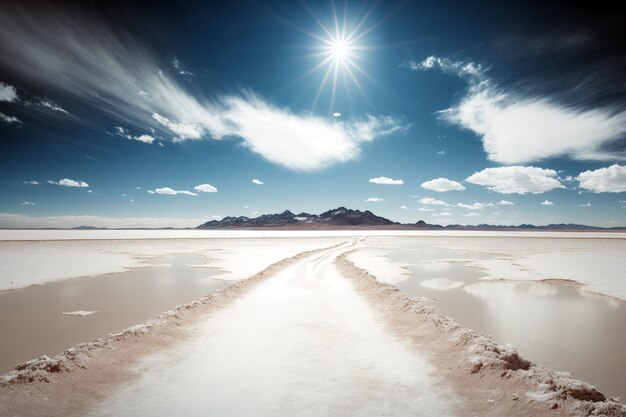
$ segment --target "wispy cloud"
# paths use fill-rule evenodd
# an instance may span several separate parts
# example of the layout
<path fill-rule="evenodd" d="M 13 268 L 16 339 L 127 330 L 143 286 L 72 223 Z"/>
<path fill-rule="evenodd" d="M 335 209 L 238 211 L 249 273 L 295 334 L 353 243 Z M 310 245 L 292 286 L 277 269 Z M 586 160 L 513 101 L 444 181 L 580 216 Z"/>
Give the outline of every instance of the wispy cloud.
<path fill-rule="evenodd" d="M 466 214 L 463 215 L 466 217 L 476 217 L 481 216 L 481 214 L 476 212 L 470 212 Z"/>
<path fill-rule="evenodd" d="M 264 185 L 264 182 L 260 180 L 255 178 L 256 179 L 252 179 L 252 183 L 258 185 Z"/>
<path fill-rule="evenodd" d="M 36 204 L 33 202 L 26 201 L 21 203 L 22 206 L 33 206 Z"/>
<path fill-rule="evenodd" d="M 462 191 L 466 189 L 461 183 L 445 178 L 438 178 L 422 183 L 421 186 L 422 188 L 438 192 L 457 191 Z"/>
<path fill-rule="evenodd" d="M 444 201 L 428 197 L 423 197 L 418 200 L 420 204 L 427 205 L 438 205 L 447 206 L 448 204 Z"/>
<path fill-rule="evenodd" d="M 502 200 L 497 203 L 499 205 L 514 205 L 514 203 L 510 201 L 506 200 Z"/>
<path fill-rule="evenodd" d="M 488 78 L 485 70 L 478 64 L 462 61 L 452 61 L 445 58 L 429 57 L 421 62 L 412 61 L 407 66 L 413 70 L 424 70 L 437 68 L 464 78 L 468 81 L 469 87 L 466 94 L 459 103 L 438 113 L 440 117 L 448 122 L 473 131 L 482 138 L 484 148 L 489 159 L 500 163 L 515 164 L 537 161 L 556 157 L 567 156 L 581 160 L 599 160 L 626 159 L 626 151 L 620 147 L 610 147 L 614 142 L 621 139 L 626 132 L 626 112 L 618 106 L 595 108 L 584 108 L 561 105 L 554 97 L 525 96 L 518 92 L 499 88 Z"/>
<path fill-rule="evenodd" d="M 31 181 L 23 181 L 24 184 L 35 185 L 39 185 L 40 183 L 38 181 L 34 180 L 29 180 Z"/>
<path fill-rule="evenodd" d="M 18 123 L 18 124 L 21 123 L 21 120 L 20 120 L 14 116 L 7 115 L 1 112 L 0 113 L 0 122 L 3 123 L 9 124 Z"/>
<path fill-rule="evenodd" d="M 151 135 L 146 134 L 142 134 L 138 136 L 134 136 L 129 133 L 128 129 L 118 126 L 114 126 L 115 132 L 114 130 L 115 135 L 123 137 L 129 140 L 134 140 L 149 144 L 151 144 L 155 141 L 155 137 Z"/>
<path fill-rule="evenodd" d="M 148 192 L 152 194 L 171 195 L 182 195 L 197 196 L 197 194 L 187 190 L 175 190 L 169 187 L 163 187 L 161 188 L 157 188 L 153 190 L 148 190 Z"/>
<path fill-rule="evenodd" d="M 595 170 L 590 170 L 580 173 L 576 178 L 579 182 L 579 187 L 586 190 L 596 193 L 606 192 L 615 193 L 626 192 L 626 165 L 621 165 L 615 164 L 608 167 L 602 168 Z"/>
<path fill-rule="evenodd" d="M 383 202 L 384 200 L 384 199 L 376 197 L 371 197 L 364 200 L 367 202 Z"/>
<path fill-rule="evenodd" d="M 402 179 L 395 179 L 381 176 L 381 177 L 372 178 L 368 181 L 371 183 L 385 185 L 401 185 L 405 183 Z"/>
<path fill-rule="evenodd" d="M 410 209 L 407 207 L 408 206 L 402 205 L 401 204 L 400 209 L 406 210 Z"/>
<path fill-rule="evenodd" d="M 466 181 L 470 183 L 484 186 L 493 191 L 504 194 L 526 194 L 528 193 L 537 194 L 549 191 L 558 188 L 565 188 L 557 178 L 557 172 L 554 170 L 528 166 L 508 166 L 504 167 L 488 168 L 469 176 Z"/>
<path fill-rule="evenodd" d="M 541 205 L 546 206 L 553 206 L 554 204 L 553 202 L 548 200 L 544 200 L 541 204 Z"/>
<path fill-rule="evenodd" d="M 62 108 L 58 105 L 50 100 L 46 99 L 42 99 L 35 103 L 42 107 L 46 108 L 50 110 L 67 114 L 69 114 L 69 112 Z"/>
<path fill-rule="evenodd" d="M 584 203 L 577 205 L 580 207 L 591 207 L 592 205 L 591 203 L 587 202 L 588 203 Z"/>
<path fill-rule="evenodd" d="M 69 187 L 88 188 L 89 184 L 83 181 L 78 181 L 66 178 L 57 181 L 51 180 L 46 181 L 50 184 Z"/>
<path fill-rule="evenodd" d="M 0 81 L 0 101 L 11 102 L 18 100 L 18 97 L 16 88 L 10 85 Z"/>
<path fill-rule="evenodd" d="M 245 147 L 269 161 L 293 170 L 311 171 L 358 158 L 362 144 L 407 129 L 399 121 L 391 117 L 367 115 L 363 118 L 345 121 L 277 107 L 250 92 L 233 95 L 219 95 L 208 98 L 200 95 L 199 89 L 190 90 L 181 85 L 171 72 L 161 69 L 161 63 L 144 47 L 119 30 L 115 33 L 101 24 L 69 12 L 40 6 L 37 15 L 24 8 L 0 12 L 0 55 L 12 57 L 0 63 L 2 67 L 26 80 L 46 87 L 50 92 L 75 98 L 124 125 L 139 130 L 155 129 L 163 137 L 175 142 L 208 138 L 218 140 L 227 137 L 239 138 Z M 148 135 L 133 136 L 129 138 L 149 142 Z M 180 73 L 181 65 L 177 60 L 174 70 Z"/>
<path fill-rule="evenodd" d="M 457 203 L 457 207 L 463 208 L 469 210 L 481 210 L 488 207 L 494 207 L 496 206 L 492 203 L 487 203 L 475 202 L 471 204 Z"/>

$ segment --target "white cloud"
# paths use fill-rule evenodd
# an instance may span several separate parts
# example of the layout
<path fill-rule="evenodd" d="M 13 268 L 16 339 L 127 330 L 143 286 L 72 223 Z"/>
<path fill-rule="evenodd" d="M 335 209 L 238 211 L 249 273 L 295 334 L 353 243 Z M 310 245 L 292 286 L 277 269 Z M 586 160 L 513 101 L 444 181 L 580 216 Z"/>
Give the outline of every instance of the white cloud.
<path fill-rule="evenodd" d="M 626 132 L 626 111 L 610 107 L 590 109 L 563 105 L 550 98 L 525 96 L 513 91 L 505 91 L 492 84 L 481 67 L 470 62 L 455 62 L 444 58 L 430 57 L 421 62 L 410 62 L 407 66 L 414 70 L 437 68 L 467 79 L 469 83 L 469 88 L 464 98 L 456 105 L 439 113 L 441 118 L 451 123 L 473 131 L 482 138 L 484 148 L 490 160 L 507 164 L 517 164 L 543 160 L 549 158 L 567 156 L 581 160 L 608 160 L 617 158 L 624 159 L 626 155 L 622 150 L 613 152 L 606 150 L 606 146 L 623 137 Z"/>
<path fill-rule="evenodd" d="M 432 214 L 432 216 L 439 217 L 445 217 L 453 215 L 449 212 L 442 212 L 440 213 L 436 213 Z"/>
<path fill-rule="evenodd" d="M 586 203 L 580 204 L 577 206 L 582 207 L 591 207 L 592 205 L 592 204 L 588 202 Z"/>
<path fill-rule="evenodd" d="M 621 165 L 615 164 L 608 167 L 602 168 L 595 170 L 590 170 L 580 173 L 576 178 L 579 182 L 579 187 L 595 193 L 606 192 L 615 193 L 626 192 L 626 165 Z"/>
<path fill-rule="evenodd" d="M 501 205 L 514 205 L 514 203 L 510 201 L 506 200 L 502 200 L 496 204 Z"/>
<path fill-rule="evenodd" d="M 217 189 L 217 188 L 209 184 L 202 184 L 195 186 L 194 189 L 199 192 L 211 193 L 219 191 Z"/>
<path fill-rule="evenodd" d="M 367 202 L 380 202 L 384 201 L 384 199 L 376 197 L 371 197 L 364 200 Z"/>
<path fill-rule="evenodd" d="M 50 184 L 71 187 L 88 188 L 89 184 L 83 181 L 76 181 L 71 179 L 65 178 L 58 181 L 48 180 L 47 182 Z"/>
<path fill-rule="evenodd" d="M 17 93 L 16 88 L 10 85 L 0 81 L 0 101 L 11 102 L 18 100 L 18 96 Z"/>
<path fill-rule="evenodd" d="M 423 212 L 430 212 L 435 211 L 434 209 L 426 207 L 418 207 L 417 210 Z"/>
<path fill-rule="evenodd" d="M 419 202 L 424 205 L 441 205 L 445 206 L 448 204 L 447 203 L 441 200 L 436 199 L 428 197 L 423 197 L 419 199 Z"/>
<path fill-rule="evenodd" d="M 142 135 L 134 137 L 132 138 L 138 141 L 150 144 L 152 144 L 155 139 L 154 137 L 146 134 L 142 134 Z"/>
<path fill-rule="evenodd" d="M 379 184 L 384 185 L 401 185 L 405 182 L 401 179 L 394 179 L 386 177 L 380 177 L 372 178 L 368 181 L 371 183 Z"/>
<path fill-rule="evenodd" d="M 23 181 L 24 184 L 35 185 L 39 185 L 40 183 L 38 181 L 32 180 L 30 181 Z"/>
<path fill-rule="evenodd" d="M 311 171 L 355 159 L 359 156 L 362 144 L 407 129 L 394 118 L 366 115 L 359 120 L 346 121 L 304 113 L 298 113 L 286 108 L 279 108 L 252 94 L 203 96 L 198 89 L 188 89 L 166 70 L 159 70 L 159 59 L 146 48 L 126 37 L 84 17 L 79 19 L 59 8 L 40 6 L 35 13 L 27 8 L 0 15 L 0 56 L 10 56 L 6 63 L 7 69 L 29 82 L 79 101 L 91 110 L 96 110 L 135 129 L 154 128 L 157 132 L 149 136 L 168 138 L 175 142 L 187 140 L 238 138 L 246 148 L 271 162 L 293 170 Z M 179 68 L 174 68 L 177 75 L 182 69 L 179 61 Z"/>
<path fill-rule="evenodd" d="M 129 133 L 128 129 L 119 126 L 115 126 L 114 129 L 116 135 L 123 137 L 129 140 L 134 140 L 149 144 L 151 144 L 154 142 L 155 138 L 153 135 L 143 134 L 138 136 L 134 136 Z"/>
<path fill-rule="evenodd" d="M 492 203 L 486 203 L 474 202 L 474 203 L 470 205 L 462 203 L 458 203 L 456 207 L 464 208 L 468 210 L 481 210 L 488 207 L 492 207 L 496 206 Z"/>
<path fill-rule="evenodd" d="M 481 216 L 481 214 L 476 212 L 470 212 L 464 215 L 466 217 L 476 217 Z"/>
<path fill-rule="evenodd" d="M 358 157 L 361 144 L 404 129 L 397 121 L 389 117 L 378 118 L 370 115 L 364 120 L 334 122 L 309 114 L 295 114 L 287 109 L 277 108 L 249 93 L 246 97 L 229 96 L 223 99 L 225 107 L 224 116 L 228 123 L 229 129 L 222 132 L 223 135 L 237 136 L 243 139 L 243 144 L 251 150 L 271 162 L 294 170 L 309 171 L 321 169 L 333 164 L 349 161 Z"/>
<path fill-rule="evenodd" d="M 264 185 L 264 182 L 260 180 L 255 178 L 256 179 L 252 179 L 252 183 L 256 184 L 257 185 Z"/>
<path fill-rule="evenodd" d="M 142 190 L 142 187 L 138 186 L 134 187 L 138 190 Z"/>
<path fill-rule="evenodd" d="M 55 103 L 49 100 L 45 99 L 41 99 L 37 104 L 38 104 L 43 107 L 47 108 L 53 111 L 61 112 L 67 114 L 69 114 L 69 112 L 59 106 Z"/>
<path fill-rule="evenodd" d="M 531 166 L 508 166 L 504 167 L 488 168 L 476 173 L 466 179 L 467 182 L 479 185 L 486 186 L 489 190 L 504 194 L 513 194 L 511 193 L 523 194 L 530 193 L 537 194 L 564 187 L 557 179 L 557 172 L 553 170 L 540 168 Z"/>
<path fill-rule="evenodd" d="M 554 204 L 553 202 L 548 200 L 544 200 L 541 204 L 541 205 L 548 206 L 553 206 Z"/>
<path fill-rule="evenodd" d="M 481 65 L 470 62 L 458 61 L 453 61 L 447 58 L 442 58 L 434 56 L 430 56 L 420 62 L 413 60 L 408 61 L 404 66 L 412 70 L 427 70 L 435 68 L 438 68 L 445 72 L 461 76 L 482 77 L 484 71 L 481 66 Z"/>
<path fill-rule="evenodd" d="M 341 117 L 341 113 L 340 112 L 336 112 L 331 115 L 336 118 Z"/>
<path fill-rule="evenodd" d="M 218 215 L 212 215 L 211 218 L 215 220 L 219 220 L 222 219 L 222 216 Z"/>
<path fill-rule="evenodd" d="M 170 218 L 154 217 L 122 218 L 106 217 L 86 215 L 68 215 L 60 216 L 38 217 L 9 213 L 0 213 L 0 228 L 69 228 L 86 225 L 97 227 L 122 228 L 133 228 L 144 227 L 148 228 L 171 227 L 185 228 L 188 227 L 195 227 L 205 222 L 206 218 Z"/>
<path fill-rule="evenodd" d="M 184 195 L 197 196 L 197 194 L 186 190 L 175 190 L 169 187 L 165 187 L 161 188 L 157 188 L 154 190 L 148 190 L 148 192 L 152 194 L 173 195 L 183 194 Z"/>
<path fill-rule="evenodd" d="M 421 186 L 422 188 L 438 192 L 444 192 L 456 190 L 457 191 L 461 191 L 466 190 L 464 186 L 458 182 L 444 178 L 438 178 L 422 183 Z"/>
<path fill-rule="evenodd" d="M 32 202 L 24 201 L 26 202 L 22 202 L 21 205 L 24 206 L 33 206 L 36 204 Z"/>
<path fill-rule="evenodd" d="M 14 116 L 10 116 L 0 112 L 0 122 L 6 123 L 8 124 L 17 123 L 21 123 L 21 121 L 17 118 Z"/>
<path fill-rule="evenodd" d="M 181 62 L 180 62 L 175 56 L 171 62 L 172 66 L 176 69 L 178 74 L 180 75 L 187 76 L 194 76 L 194 73 L 191 72 L 187 70 L 185 70 Z"/>
<path fill-rule="evenodd" d="M 402 205 L 401 204 L 400 209 L 408 210 L 410 208 L 406 207 L 408 206 Z"/>
<path fill-rule="evenodd" d="M 441 150 L 436 153 L 439 155 L 444 155 L 445 153 L 445 151 L 443 150 Z"/>
<path fill-rule="evenodd" d="M 174 141 L 181 141 L 189 139 L 199 139 L 203 136 L 205 128 L 201 125 L 188 122 L 173 122 L 168 118 L 157 113 L 153 113 L 152 118 L 161 124 L 166 127 L 172 132 L 178 136 L 174 138 Z"/>

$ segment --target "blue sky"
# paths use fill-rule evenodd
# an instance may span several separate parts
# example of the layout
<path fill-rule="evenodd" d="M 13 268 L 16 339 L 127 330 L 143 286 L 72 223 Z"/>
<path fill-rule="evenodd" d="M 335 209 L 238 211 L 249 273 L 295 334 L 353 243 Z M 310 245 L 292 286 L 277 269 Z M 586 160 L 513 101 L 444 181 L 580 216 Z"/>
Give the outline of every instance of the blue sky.
<path fill-rule="evenodd" d="M 0 227 L 41 226 L 192 226 L 219 216 L 259 214 L 287 210 L 317 213 L 339 206 L 367 209 L 396 221 L 464 224 L 579 223 L 602 226 L 626 226 L 626 93 L 623 15 L 609 8 L 579 9 L 508 3 L 385 2 L 380 4 L 353 2 L 243 2 L 224 5 L 189 2 L 184 5 L 125 3 L 67 8 L 44 4 L 5 3 L 0 14 Z"/>

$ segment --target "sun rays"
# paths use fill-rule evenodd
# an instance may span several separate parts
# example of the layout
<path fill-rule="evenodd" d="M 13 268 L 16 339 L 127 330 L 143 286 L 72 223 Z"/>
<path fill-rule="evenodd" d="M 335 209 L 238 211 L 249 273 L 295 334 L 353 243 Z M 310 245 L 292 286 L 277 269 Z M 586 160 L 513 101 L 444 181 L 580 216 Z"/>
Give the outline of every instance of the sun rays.
<path fill-rule="evenodd" d="M 320 34 L 300 29 L 319 44 L 313 47 L 312 57 L 318 57 L 321 61 L 304 75 L 311 75 L 318 72 L 324 73 L 312 103 L 312 108 L 316 107 L 323 93 L 330 89 L 330 98 L 328 106 L 329 113 L 334 111 L 335 101 L 340 82 L 342 83 L 350 100 L 351 95 L 349 90 L 354 86 L 367 102 L 371 104 L 360 81 L 359 76 L 372 80 L 362 65 L 365 60 L 365 52 L 374 48 L 363 43 L 363 39 L 376 25 L 366 26 L 374 8 L 369 8 L 356 19 L 348 20 L 349 11 L 346 3 L 342 11 L 338 13 L 334 3 L 331 3 L 332 9 L 332 19 L 330 25 L 324 23 L 312 9 L 305 4 L 305 8 L 313 18 L 321 30 Z"/>

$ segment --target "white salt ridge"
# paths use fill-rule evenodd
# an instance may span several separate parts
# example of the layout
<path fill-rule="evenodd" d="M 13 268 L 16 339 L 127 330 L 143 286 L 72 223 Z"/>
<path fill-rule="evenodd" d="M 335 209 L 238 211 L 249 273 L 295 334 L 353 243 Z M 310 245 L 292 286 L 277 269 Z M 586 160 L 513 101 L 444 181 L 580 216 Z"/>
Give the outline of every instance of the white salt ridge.
<path fill-rule="evenodd" d="M 456 397 L 439 382 L 434 368 L 403 341 L 393 336 L 381 317 L 339 272 L 333 263 L 338 254 L 346 250 L 345 246 L 307 257 L 257 285 L 226 308 L 197 323 L 185 343 L 142 359 L 136 369 L 142 376 L 112 394 L 93 411 L 92 416 L 131 416 L 136 415 L 165 416 L 179 415 L 194 416 L 326 416 L 330 415 L 389 416 L 419 415 L 428 409 L 428 416 L 452 416 Z"/>
<path fill-rule="evenodd" d="M 77 310 L 79 311 L 64 312 L 60 313 L 63 315 L 70 316 L 86 316 L 91 315 L 97 313 L 97 311 L 91 311 L 81 310 Z"/>

